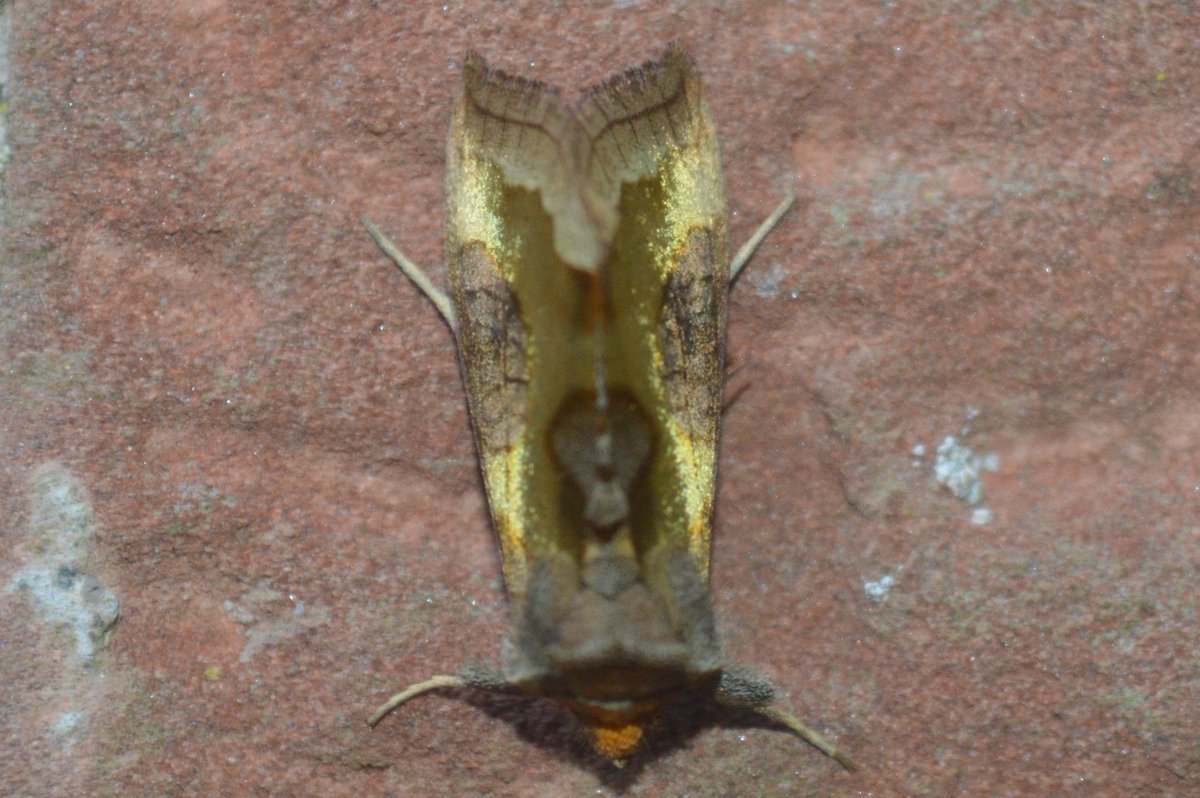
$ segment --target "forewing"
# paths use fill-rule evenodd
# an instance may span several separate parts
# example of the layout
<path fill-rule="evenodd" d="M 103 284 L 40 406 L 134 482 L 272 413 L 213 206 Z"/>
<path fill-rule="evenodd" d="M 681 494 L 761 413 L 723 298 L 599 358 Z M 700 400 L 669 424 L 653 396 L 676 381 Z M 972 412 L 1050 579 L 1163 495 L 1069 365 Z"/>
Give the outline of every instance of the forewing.
<path fill-rule="evenodd" d="M 640 496 L 635 495 L 635 532 L 644 551 L 685 542 L 702 575 L 707 579 L 721 398 L 728 269 L 725 204 L 717 138 L 691 57 L 671 47 L 662 59 L 612 79 L 591 92 L 579 115 L 592 140 L 586 171 L 594 195 L 614 198 L 618 221 L 605 274 L 611 300 L 612 323 L 608 343 L 608 375 L 615 388 L 627 387 L 653 418 L 657 443 Z"/>
<path fill-rule="evenodd" d="M 557 136 L 565 118 L 556 93 L 535 83 L 506 79 L 493 72 L 474 54 L 467 55 L 463 84 L 447 143 L 445 253 L 458 323 L 457 334 L 462 368 L 485 486 L 503 557 L 505 574 L 510 591 L 523 594 L 526 579 L 529 518 L 523 499 L 528 495 L 529 459 L 529 337 L 513 287 L 521 255 L 521 237 L 530 231 L 517 229 L 507 204 L 514 185 L 529 192 L 544 186 L 551 195 L 560 178 Z"/>

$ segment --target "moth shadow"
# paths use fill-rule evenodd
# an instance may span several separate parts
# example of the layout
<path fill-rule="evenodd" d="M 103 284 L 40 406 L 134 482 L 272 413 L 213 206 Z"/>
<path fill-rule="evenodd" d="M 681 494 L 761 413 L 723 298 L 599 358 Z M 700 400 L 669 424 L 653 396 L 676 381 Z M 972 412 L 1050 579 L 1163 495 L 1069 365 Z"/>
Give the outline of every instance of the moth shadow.
<path fill-rule="evenodd" d="M 596 753 L 578 722 L 569 711 L 549 700 L 489 693 L 465 692 L 459 694 L 460 700 L 487 715 L 508 725 L 527 743 L 549 753 L 565 765 L 587 769 L 607 788 L 621 795 L 636 786 L 642 774 L 660 760 L 679 751 L 690 748 L 692 740 L 707 729 L 773 729 L 787 732 L 783 727 L 752 711 L 723 706 L 708 696 L 690 694 L 664 705 L 654 726 L 648 729 L 642 746 L 637 753 L 623 763 L 617 763 Z"/>

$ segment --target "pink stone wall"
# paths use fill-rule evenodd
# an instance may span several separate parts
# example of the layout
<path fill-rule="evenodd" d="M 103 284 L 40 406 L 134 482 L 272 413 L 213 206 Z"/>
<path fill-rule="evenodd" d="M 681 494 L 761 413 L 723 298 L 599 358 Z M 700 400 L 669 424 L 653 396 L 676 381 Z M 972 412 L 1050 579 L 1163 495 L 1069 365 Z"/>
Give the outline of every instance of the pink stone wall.
<path fill-rule="evenodd" d="M 59 796 L 512 796 L 1191 795 L 1200 781 L 1200 602 L 1200 55 L 1194 2 L 748 2 L 736 3 L 56 2 L 6 4 L 9 21 L 0 334 L 0 794 Z M 723 140 L 735 242 L 745 238 L 790 186 L 801 199 L 750 264 L 731 299 L 729 407 L 725 415 L 713 588 L 729 655 L 772 674 L 795 713 L 842 744 L 863 766 L 854 776 L 786 735 L 737 718 L 679 710 L 623 771 L 589 755 L 563 711 L 551 706 L 455 695 L 426 696 L 369 731 L 365 716 L 395 688 L 498 652 L 507 613 L 450 335 L 435 311 L 378 251 L 357 220 L 365 212 L 439 278 L 443 142 L 464 49 L 475 48 L 503 69 L 574 88 L 655 55 L 674 37 L 695 49 Z M 935 450 L 951 434 L 980 456 L 999 456 L 978 507 L 956 498 L 934 478 Z M 992 522 L 970 523 L 984 504 Z"/>

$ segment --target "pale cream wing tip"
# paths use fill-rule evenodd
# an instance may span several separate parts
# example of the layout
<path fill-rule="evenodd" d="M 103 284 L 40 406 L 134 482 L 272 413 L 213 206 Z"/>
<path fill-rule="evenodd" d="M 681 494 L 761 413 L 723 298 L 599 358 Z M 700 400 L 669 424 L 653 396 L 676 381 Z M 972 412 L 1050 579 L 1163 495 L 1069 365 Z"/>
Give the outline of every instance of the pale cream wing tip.
<path fill-rule="evenodd" d="M 538 192 L 554 227 L 554 248 L 561 259 L 575 268 L 593 272 L 606 257 L 619 222 L 618 205 L 623 184 L 657 176 L 664 157 L 680 157 L 680 152 L 713 146 L 716 138 L 700 96 L 698 75 L 692 58 L 676 44 L 668 47 L 660 59 L 627 71 L 589 89 L 577 109 L 566 103 L 554 87 L 489 68 L 479 55 L 469 51 L 464 61 L 464 85 L 453 127 L 451 146 L 458 148 L 460 157 L 449 160 L 464 170 L 476 170 L 472 161 L 489 162 L 501 171 L 504 184 Z"/>
<path fill-rule="evenodd" d="M 607 249 L 602 232 L 610 223 L 606 212 L 589 206 L 578 166 L 588 141 L 574 112 L 554 87 L 489 68 L 480 56 L 469 52 L 464 64 L 464 85 L 453 127 L 451 145 L 460 149 L 463 169 L 487 171 L 480 163 L 489 163 L 500 170 L 505 185 L 539 193 L 544 210 L 553 220 L 555 249 L 563 260 L 578 268 L 595 269 Z"/>

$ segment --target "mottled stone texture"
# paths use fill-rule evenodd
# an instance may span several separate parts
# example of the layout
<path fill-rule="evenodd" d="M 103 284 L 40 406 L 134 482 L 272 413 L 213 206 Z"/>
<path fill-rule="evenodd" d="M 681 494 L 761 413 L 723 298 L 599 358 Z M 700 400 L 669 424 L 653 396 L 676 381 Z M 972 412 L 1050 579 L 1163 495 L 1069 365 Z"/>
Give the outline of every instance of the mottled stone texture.
<path fill-rule="evenodd" d="M 0 585 L 9 585 L 46 549 L 35 511 L 48 467 L 90 503 L 87 574 L 120 602 L 108 647 L 82 661 L 76 639 L 20 588 L 0 593 L 0 792 L 6 795 L 491 796 L 1192 795 L 1200 778 L 1200 646 L 1197 629 L 1200 546 L 1200 63 L 1194 2 L 756 2 L 732 3 L 88 2 L 17 2 L 12 17 L 0 352 Z M 736 243 L 793 186 L 802 200 L 753 260 L 733 296 L 713 593 L 731 657 L 772 673 L 795 712 L 842 743 L 864 767 L 853 776 L 794 739 L 743 718 L 676 710 L 642 756 L 620 771 L 589 756 L 560 709 L 497 699 L 427 695 L 370 732 L 364 718 L 393 688 L 497 653 L 507 616 L 450 336 L 434 310 L 378 251 L 356 219 L 364 211 L 439 279 L 443 139 L 463 51 L 471 46 L 510 71 L 574 87 L 654 55 L 673 37 L 695 48 L 724 143 Z M 991 524 L 971 524 L 972 508 L 934 480 L 934 451 L 947 434 L 1000 467 L 982 474 Z"/>

